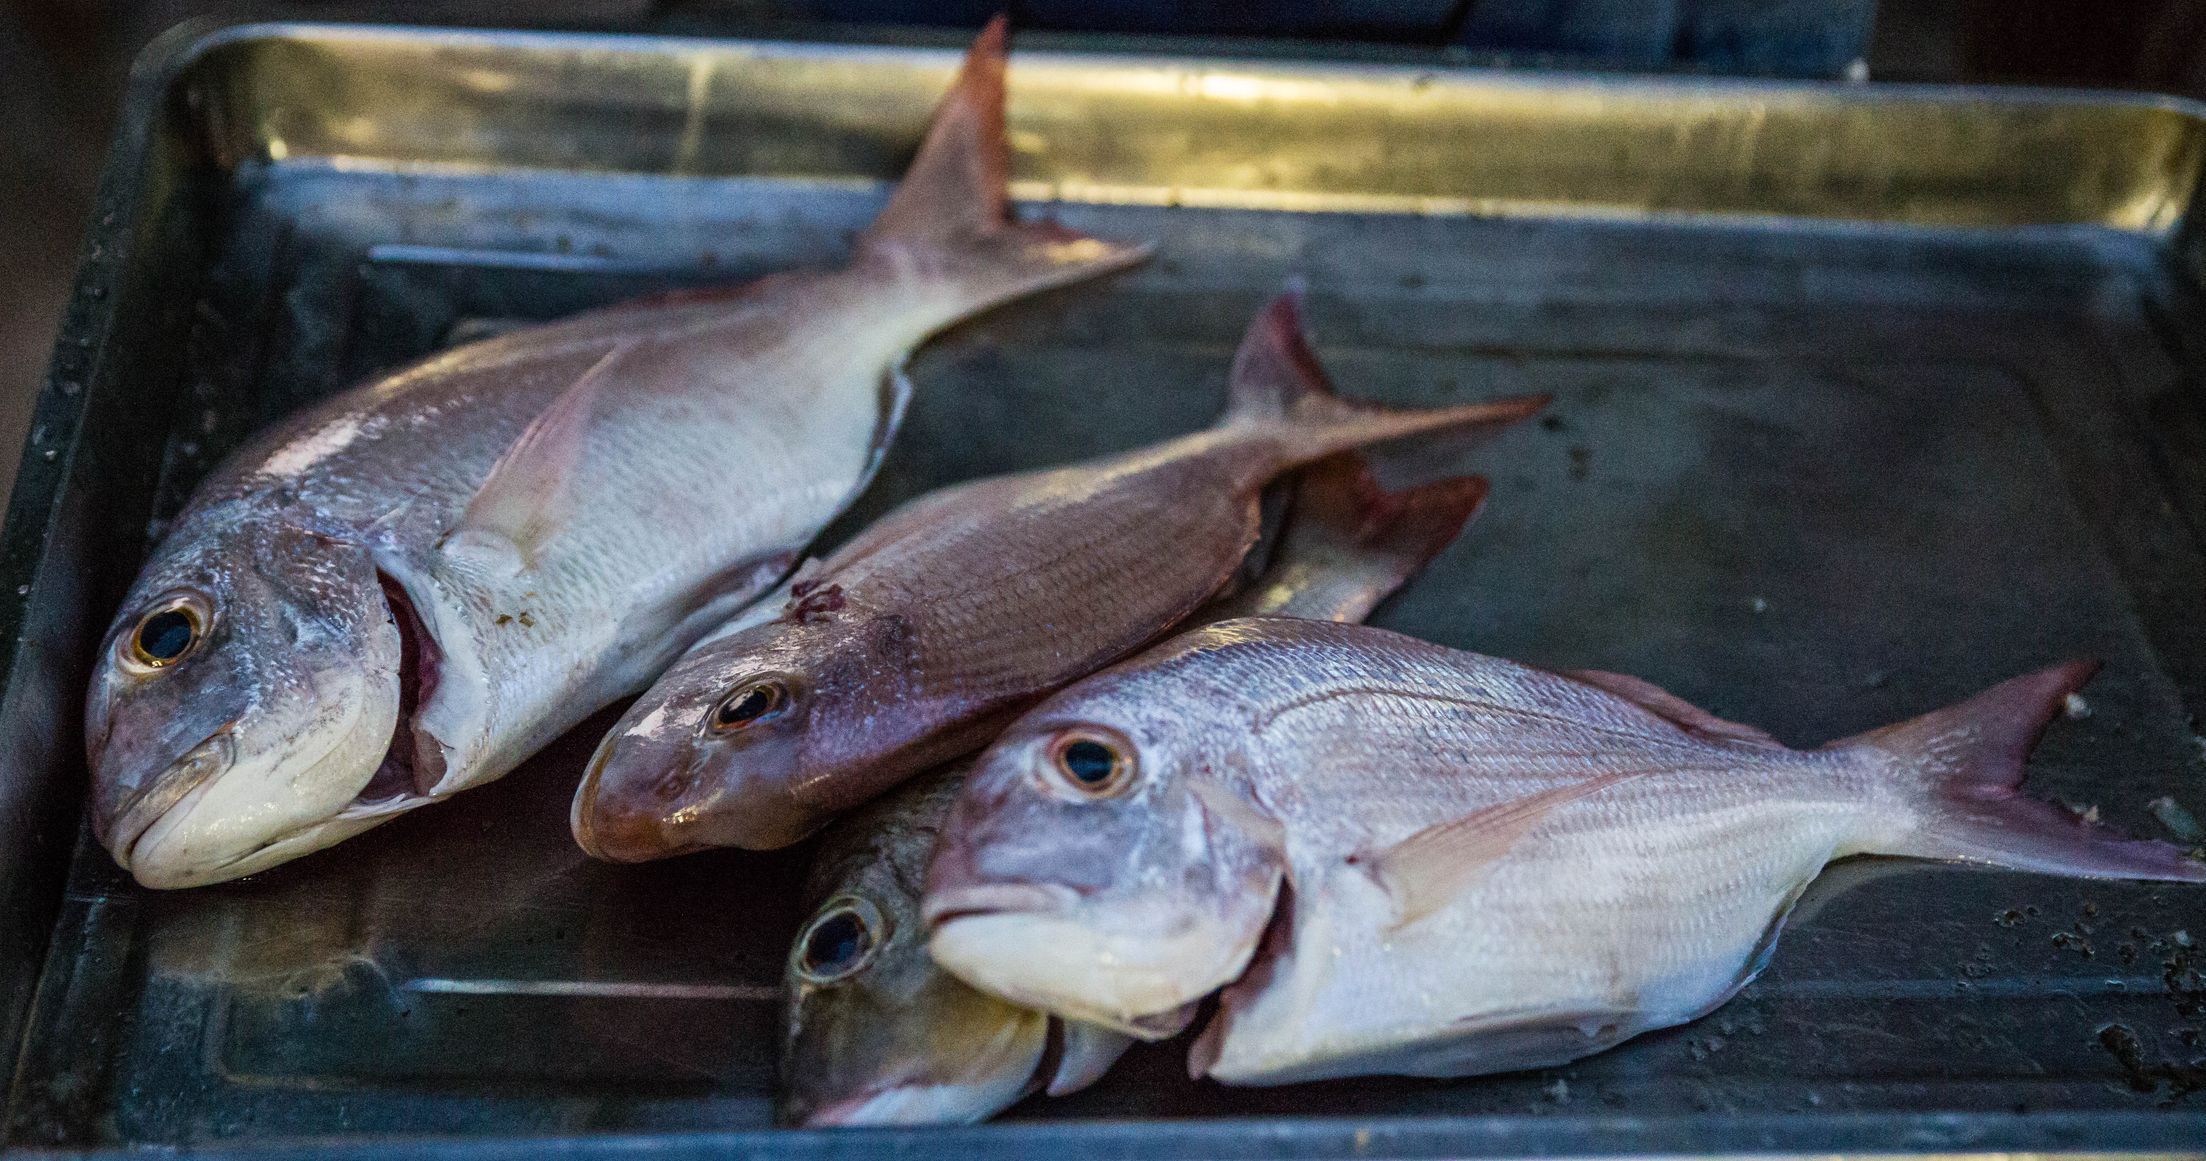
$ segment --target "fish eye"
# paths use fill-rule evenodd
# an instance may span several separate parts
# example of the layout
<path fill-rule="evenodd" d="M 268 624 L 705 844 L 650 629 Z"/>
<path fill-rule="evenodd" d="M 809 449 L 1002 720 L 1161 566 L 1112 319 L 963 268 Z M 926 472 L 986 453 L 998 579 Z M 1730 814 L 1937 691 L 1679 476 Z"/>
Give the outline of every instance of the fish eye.
<path fill-rule="evenodd" d="M 878 910 L 864 899 L 849 897 L 832 901 L 815 916 L 798 938 L 795 953 L 795 973 L 815 986 L 832 984 L 848 978 L 869 964 L 886 936 L 886 927 Z"/>
<path fill-rule="evenodd" d="M 141 617 L 124 641 L 123 658 L 131 666 L 143 672 L 172 667 L 189 657 L 204 639 L 209 618 L 203 603 L 188 594 L 163 600 Z"/>
<path fill-rule="evenodd" d="M 1086 731 L 1073 731 L 1060 736 L 1050 749 L 1050 764 L 1066 784 L 1084 796 L 1094 798 L 1110 797 L 1121 793 L 1131 785 L 1136 766 L 1130 750 L 1121 740 Z"/>
<path fill-rule="evenodd" d="M 713 710 L 709 720 L 713 732 L 726 733 L 743 729 L 780 712 L 789 700 L 787 685 L 773 679 L 747 682 L 732 689 Z"/>

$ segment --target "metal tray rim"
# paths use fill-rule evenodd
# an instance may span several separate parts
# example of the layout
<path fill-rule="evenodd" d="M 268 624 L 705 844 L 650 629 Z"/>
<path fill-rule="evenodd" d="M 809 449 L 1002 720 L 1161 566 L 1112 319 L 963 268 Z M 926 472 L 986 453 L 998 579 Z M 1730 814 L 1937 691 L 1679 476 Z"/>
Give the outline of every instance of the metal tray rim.
<path fill-rule="evenodd" d="M 1381 80 L 1423 77 L 1448 78 L 1534 92 L 1599 88 L 1686 95 L 1839 94 L 1862 103 L 1967 101 L 2040 107 L 2079 106 L 2151 109 L 2206 123 L 2206 100 L 2168 93 L 2055 86 L 1866 81 L 1857 83 L 1756 77 L 1718 77 L 1650 72 L 1609 72 L 1586 69 L 1534 70 L 1435 59 L 1426 63 L 1310 59 L 1173 51 L 1188 39 L 1156 36 L 1121 49 L 1079 49 L 1043 47 L 1014 50 L 1013 62 L 1058 65 L 1138 61 L 1159 66 L 1241 67 L 1301 75 L 1350 76 Z M 711 37 L 668 34 L 412 27 L 392 24 L 310 21 L 187 22 L 173 29 L 142 52 L 139 66 L 174 71 L 234 44 L 270 40 L 357 40 L 481 46 L 539 46 L 642 55 L 654 52 L 736 51 L 765 57 L 814 56 L 862 61 L 887 57 L 934 59 L 946 65 L 960 58 L 961 49 L 914 43 L 821 41 L 776 37 Z"/>

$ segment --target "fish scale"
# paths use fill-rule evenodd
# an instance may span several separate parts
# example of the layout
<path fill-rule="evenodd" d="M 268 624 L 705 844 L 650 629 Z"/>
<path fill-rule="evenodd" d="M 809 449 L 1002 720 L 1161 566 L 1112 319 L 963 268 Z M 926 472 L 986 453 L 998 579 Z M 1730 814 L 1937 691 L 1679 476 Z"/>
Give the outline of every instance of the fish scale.
<path fill-rule="evenodd" d="M 104 644 L 86 707 L 96 832 L 118 861 L 149 887 L 193 886 L 260 871 L 500 776 L 586 716 L 641 686 L 705 633 L 773 586 L 871 476 L 909 396 L 898 367 L 932 333 L 991 306 L 1132 264 L 1147 250 L 1008 219 L 1002 23 L 981 34 L 902 183 L 842 269 L 782 272 L 741 287 L 618 305 L 455 348 L 344 391 L 257 436 L 204 482 L 142 571 Z M 141 633 L 172 613 L 192 622 L 183 653 L 146 654 Z"/>
<path fill-rule="evenodd" d="M 1058 693 L 1013 724 L 976 766 L 939 839 L 924 906 L 936 959 L 975 986 L 1020 1003 L 1133 1031 L 1223 985 L 1216 1015 L 1190 1052 L 1190 1071 L 1230 1083 L 1277 1084 L 1375 1072 L 1442 1076 L 1556 1065 L 1709 1011 L 1754 977 L 1792 903 L 1830 860 L 1860 853 L 1971 860 L 2059 874 L 2206 882 L 2206 867 L 2165 844 L 2125 839 L 2016 792 L 2028 748 L 2094 666 L 2074 663 L 2012 680 L 1957 706 L 1815 750 L 1792 750 L 1626 677 L 1550 672 L 1362 627 L 1269 618 L 1231 621 L 1194 631 Z M 1124 738 L 1125 789 L 1097 795 L 1073 784 L 1051 758 L 1065 737 Z"/>
<path fill-rule="evenodd" d="M 621 862 L 664 857 L 710 845 L 770 849 L 799 841 L 840 812 L 860 805 L 925 769 L 980 746 L 1013 712 L 1154 639 L 1226 586 L 1259 534 L 1261 489 L 1288 470 L 1364 444 L 1445 428 L 1497 429 L 1539 411 L 1542 396 L 1408 412 L 1354 404 L 1333 396 L 1301 331 L 1297 298 L 1277 299 L 1252 325 L 1236 358 L 1228 414 L 1209 430 L 1077 465 L 969 482 L 910 501 L 804 575 L 782 617 L 713 634 L 668 670 L 607 735 L 586 772 L 571 814 L 578 844 L 594 855 Z"/>
<path fill-rule="evenodd" d="M 1040 1087 L 1057 1096 L 1092 1083 L 1131 1041 L 1116 1032 L 1048 1019 L 974 992 L 929 960 L 919 911 L 923 874 L 938 828 L 956 796 L 969 763 L 960 762 L 924 775 L 837 822 L 823 834 L 805 895 L 814 913 L 793 944 L 788 964 L 779 1117 L 803 1124 L 929 1123 L 980 1119 Z M 1264 612 L 1359 620 L 1447 544 L 1484 499 L 1485 483 L 1474 479 L 1446 480 L 1398 494 L 1384 493 L 1356 457 L 1340 457 L 1300 474 L 1282 534 L 1256 584 L 1198 610 L 1196 619 Z M 855 924 L 863 950 L 849 963 L 821 964 L 811 946 L 813 934 L 834 923 Z"/>

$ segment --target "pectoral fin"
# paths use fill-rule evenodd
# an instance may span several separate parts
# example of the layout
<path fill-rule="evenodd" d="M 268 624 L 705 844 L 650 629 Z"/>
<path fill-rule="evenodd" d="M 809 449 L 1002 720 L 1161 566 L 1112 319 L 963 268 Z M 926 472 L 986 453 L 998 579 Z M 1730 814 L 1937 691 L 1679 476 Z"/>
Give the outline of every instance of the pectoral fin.
<path fill-rule="evenodd" d="M 1347 862 L 1364 869 L 1396 904 L 1395 929 L 1407 926 L 1433 913 L 1474 884 L 1486 871 L 1554 810 L 1646 772 L 1634 770 L 1605 774 L 1486 807 L 1465 816 L 1428 826 L 1385 848 L 1352 854 Z"/>
<path fill-rule="evenodd" d="M 1781 748 L 1783 744 L 1767 733 L 1755 727 L 1722 719 L 1642 679 L 1626 675 L 1588 669 L 1562 671 L 1561 675 L 1621 697 L 1692 733 L 1711 738 Z"/>
<path fill-rule="evenodd" d="M 540 413 L 498 459 L 454 527 L 444 536 L 442 547 L 498 563 L 510 574 L 534 566 L 538 553 L 566 522 L 573 508 L 573 485 L 585 449 L 588 425 L 596 399 L 612 368 L 629 347 L 618 343 Z"/>

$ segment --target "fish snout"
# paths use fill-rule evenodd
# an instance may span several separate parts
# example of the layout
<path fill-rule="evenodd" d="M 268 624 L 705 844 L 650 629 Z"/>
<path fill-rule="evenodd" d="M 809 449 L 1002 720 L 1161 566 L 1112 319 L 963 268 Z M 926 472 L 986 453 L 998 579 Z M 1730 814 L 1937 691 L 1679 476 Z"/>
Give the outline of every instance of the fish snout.
<path fill-rule="evenodd" d="M 101 770 L 95 805 L 95 833 L 121 866 L 130 870 L 135 847 L 148 830 L 189 795 L 230 769 L 235 764 L 236 750 L 230 726 L 226 726 L 169 763 L 150 778 L 140 781 L 113 777 Z"/>
<path fill-rule="evenodd" d="M 676 856 L 702 849 L 702 844 L 684 840 L 679 826 L 652 796 L 633 793 L 632 757 L 619 744 L 619 732 L 604 738 L 590 762 L 571 806 L 570 825 L 575 841 L 586 854 L 599 860 L 618 863 L 635 863 Z"/>

